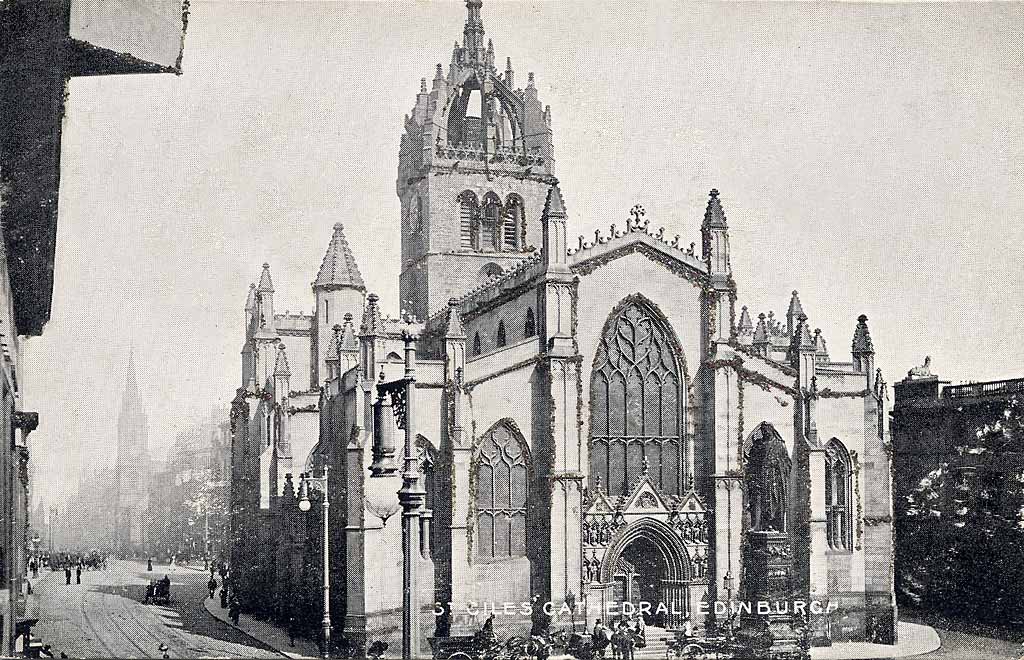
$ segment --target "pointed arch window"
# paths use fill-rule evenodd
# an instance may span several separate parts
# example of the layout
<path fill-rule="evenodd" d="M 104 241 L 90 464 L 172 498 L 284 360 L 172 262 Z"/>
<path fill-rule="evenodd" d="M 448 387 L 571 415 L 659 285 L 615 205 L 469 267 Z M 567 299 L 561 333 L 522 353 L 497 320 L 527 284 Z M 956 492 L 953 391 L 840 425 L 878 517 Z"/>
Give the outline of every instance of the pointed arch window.
<path fill-rule="evenodd" d="M 852 550 L 852 473 L 850 456 L 844 445 L 837 439 L 833 438 L 826 446 L 825 475 L 825 493 L 827 540 L 829 547 L 834 550 Z"/>
<path fill-rule="evenodd" d="M 527 308 L 525 316 L 524 327 L 524 338 L 529 338 L 536 335 L 536 324 L 535 315 L 532 308 Z"/>
<path fill-rule="evenodd" d="M 523 250 L 524 238 L 523 203 L 521 198 L 517 195 L 512 194 L 507 197 L 502 216 L 502 250 L 507 251 L 519 251 Z"/>
<path fill-rule="evenodd" d="M 485 195 L 483 202 L 483 209 L 481 221 L 481 232 L 478 250 L 487 252 L 499 251 L 501 247 L 500 236 L 502 209 L 501 201 L 496 194 L 490 192 Z"/>
<path fill-rule="evenodd" d="M 597 488 L 598 482 L 610 495 L 625 495 L 640 476 L 647 461 L 649 479 L 664 493 L 670 495 L 682 494 L 691 477 L 685 455 L 684 438 L 686 401 L 681 365 L 668 327 L 643 300 L 627 300 L 614 311 L 605 326 L 595 357 L 591 381 L 591 412 L 590 467 L 591 488 Z"/>
<path fill-rule="evenodd" d="M 496 347 L 504 347 L 507 342 L 506 333 L 506 329 L 503 320 L 499 320 L 496 332 Z"/>
<path fill-rule="evenodd" d="M 441 499 L 442 492 L 440 488 L 441 476 L 435 468 L 438 461 L 438 453 L 430 441 L 421 435 L 417 435 L 416 442 L 417 456 L 419 463 L 419 470 L 425 495 L 424 509 L 430 512 L 436 523 L 437 507 Z M 422 548 L 430 551 L 423 553 L 435 556 L 439 550 L 438 535 L 429 532 L 429 538 L 421 539 Z M 425 531 L 421 525 L 421 534 Z"/>
<path fill-rule="evenodd" d="M 479 332 L 474 333 L 473 346 L 473 355 L 476 356 L 481 354 L 482 350 L 480 337 Z"/>
<path fill-rule="evenodd" d="M 476 249 L 479 241 L 478 200 L 475 194 L 471 191 L 465 190 L 459 196 L 460 240 L 460 247 L 464 249 Z"/>
<path fill-rule="evenodd" d="M 526 555 L 526 518 L 528 494 L 528 457 L 526 445 L 518 433 L 506 424 L 499 424 L 486 434 L 482 440 L 476 459 L 475 481 L 476 487 L 477 556 L 483 559 L 520 557 Z"/>

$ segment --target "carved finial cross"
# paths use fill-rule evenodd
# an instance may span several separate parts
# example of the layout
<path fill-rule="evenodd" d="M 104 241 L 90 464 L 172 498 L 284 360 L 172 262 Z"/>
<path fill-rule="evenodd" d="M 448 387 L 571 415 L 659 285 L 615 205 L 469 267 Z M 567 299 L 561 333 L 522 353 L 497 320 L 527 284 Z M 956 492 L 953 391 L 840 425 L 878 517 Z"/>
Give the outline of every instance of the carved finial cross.
<path fill-rule="evenodd" d="M 650 463 L 645 455 L 642 462 L 642 472 L 641 477 L 646 479 L 649 475 Z"/>
<path fill-rule="evenodd" d="M 643 206 L 638 203 L 631 208 L 630 213 L 632 220 L 631 225 L 637 228 L 640 227 L 645 219 L 646 213 Z"/>

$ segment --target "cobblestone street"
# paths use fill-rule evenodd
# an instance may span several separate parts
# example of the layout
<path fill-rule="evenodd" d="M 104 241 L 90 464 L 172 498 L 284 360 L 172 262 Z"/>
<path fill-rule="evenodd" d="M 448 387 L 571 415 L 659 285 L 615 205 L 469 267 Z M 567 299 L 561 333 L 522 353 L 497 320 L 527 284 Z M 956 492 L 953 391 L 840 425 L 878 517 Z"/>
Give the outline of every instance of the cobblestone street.
<path fill-rule="evenodd" d="M 62 652 L 73 658 L 162 658 L 160 644 L 166 645 L 168 656 L 174 658 L 208 658 L 213 657 L 278 658 L 282 656 L 232 627 L 212 617 L 203 606 L 208 575 L 201 571 L 180 567 L 171 569 L 164 565 L 155 566 L 151 574 L 141 562 L 111 561 L 108 571 L 83 571 L 81 585 L 66 585 L 63 572 L 41 572 L 33 582 L 34 594 L 30 597 L 29 616 L 40 618 L 34 633 L 50 646 L 54 656 L 59 657 Z M 172 601 L 168 606 L 146 605 L 142 602 L 148 580 L 161 578 L 166 574 L 171 578 Z"/>

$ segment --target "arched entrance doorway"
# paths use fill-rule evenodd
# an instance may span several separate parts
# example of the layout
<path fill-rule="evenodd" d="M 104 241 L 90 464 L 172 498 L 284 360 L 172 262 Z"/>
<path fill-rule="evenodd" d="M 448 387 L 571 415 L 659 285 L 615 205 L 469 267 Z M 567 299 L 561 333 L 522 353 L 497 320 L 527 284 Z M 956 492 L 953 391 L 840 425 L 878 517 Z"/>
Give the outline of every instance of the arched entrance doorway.
<path fill-rule="evenodd" d="M 621 602 L 631 602 L 643 616 L 647 625 L 664 627 L 668 620 L 668 611 L 659 611 L 657 604 L 662 601 L 662 582 L 668 578 L 668 565 L 660 548 L 648 538 L 641 536 L 629 544 L 621 554 L 615 576 L 616 582 L 615 598 Z"/>
<path fill-rule="evenodd" d="M 630 602 L 643 613 L 646 624 L 669 628 L 680 628 L 690 609 L 690 585 L 692 574 L 688 554 L 681 540 L 668 524 L 654 518 L 640 518 L 622 528 L 605 554 L 601 569 L 601 582 L 613 585 L 613 599 L 619 603 Z"/>

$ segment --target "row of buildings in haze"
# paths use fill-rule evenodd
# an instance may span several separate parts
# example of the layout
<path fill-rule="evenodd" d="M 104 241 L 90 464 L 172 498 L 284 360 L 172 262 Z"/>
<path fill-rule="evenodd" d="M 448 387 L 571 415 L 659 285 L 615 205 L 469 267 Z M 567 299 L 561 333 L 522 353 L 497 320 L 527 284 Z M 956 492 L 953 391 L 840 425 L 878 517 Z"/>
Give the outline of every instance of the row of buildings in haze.
<path fill-rule="evenodd" d="M 180 73 L 187 5 L 180 0 L 154 0 L 99 3 L 84 0 L 6 0 L 0 4 L 0 156 L 0 225 L 3 235 L 0 264 L 0 434 L 9 440 L 0 451 L 0 656 L 9 657 L 26 651 L 35 621 L 25 616 L 28 591 L 26 568 L 34 544 L 31 529 L 44 526 L 37 516 L 47 509 L 36 507 L 36 517 L 30 517 L 32 478 L 30 433 L 38 427 L 45 428 L 49 421 L 25 409 L 23 386 L 31 365 L 25 363 L 23 342 L 41 335 L 52 311 L 61 167 L 61 144 L 69 82 L 74 77 L 152 73 Z"/>
<path fill-rule="evenodd" d="M 147 418 L 141 402 L 133 361 L 130 356 L 118 422 L 118 450 L 113 465 L 84 465 L 80 470 L 75 491 L 54 502 L 38 500 L 33 521 L 33 535 L 37 548 L 61 551 L 98 549 L 122 557 L 152 557 L 163 561 L 172 557 L 223 560 L 226 541 L 228 483 L 231 447 L 227 410 L 213 409 L 207 419 L 178 434 L 164 459 L 153 459 L 150 449 Z"/>

